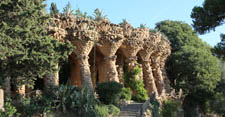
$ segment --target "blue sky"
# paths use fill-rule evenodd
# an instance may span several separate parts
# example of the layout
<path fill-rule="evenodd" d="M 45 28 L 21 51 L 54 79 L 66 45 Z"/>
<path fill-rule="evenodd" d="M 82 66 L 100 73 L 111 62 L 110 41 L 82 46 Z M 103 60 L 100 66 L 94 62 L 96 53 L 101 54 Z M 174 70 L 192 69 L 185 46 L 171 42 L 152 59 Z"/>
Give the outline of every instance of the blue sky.
<path fill-rule="evenodd" d="M 48 5 L 47 8 L 48 10 L 52 1 L 53 2 L 56 3 L 59 10 L 62 11 L 62 10 L 66 5 L 69 1 L 74 11 L 78 8 L 83 12 L 87 12 L 89 15 L 93 15 L 93 11 L 97 8 L 100 8 L 104 13 L 109 18 L 112 23 L 119 23 L 124 19 L 125 19 L 135 27 L 137 27 L 141 24 L 145 24 L 150 28 L 154 28 L 156 23 L 165 20 L 174 20 L 183 21 L 189 24 L 192 24 L 192 20 L 190 17 L 191 12 L 193 7 L 197 5 L 197 6 L 201 6 L 204 0 L 47 0 L 46 4 Z M 216 31 L 209 31 L 211 32 L 206 34 L 198 36 L 202 39 L 212 46 L 213 46 L 217 43 L 220 42 L 220 33 L 225 33 L 225 25 L 216 28 Z"/>

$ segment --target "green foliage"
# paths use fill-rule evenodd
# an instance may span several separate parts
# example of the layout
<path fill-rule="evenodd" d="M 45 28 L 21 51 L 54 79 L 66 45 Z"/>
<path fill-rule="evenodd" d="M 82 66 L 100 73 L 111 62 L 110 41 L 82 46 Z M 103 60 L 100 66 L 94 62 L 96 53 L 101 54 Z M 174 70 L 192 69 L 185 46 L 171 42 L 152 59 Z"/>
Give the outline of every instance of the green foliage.
<path fill-rule="evenodd" d="M 58 110 L 64 113 L 69 112 L 76 112 L 81 116 L 92 116 L 96 115 L 96 111 L 95 106 L 98 102 L 98 101 L 90 91 L 84 86 L 81 90 L 74 86 L 68 85 L 61 85 L 57 87 L 50 90 L 51 91 L 46 93 L 46 97 L 52 97 L 50 98 L 54 103 L 55 111 L 59 111 Z"/>
<path fill-rule="evenodd" d="M 196 34 L 188 24 L 182 22 L 176 21 L 170 21 L 166 20 L 156 24 L 156 29 L 157 29 L 166 35 L 171 43 L 172 49 L 172 53 L 168 60 L 166 64 L 166 68 L 167 74 L 173 87 L 179 90 L 181 88 L 186 96 L 183 103 L 186 110 L 184 111 L 196 111 L 196 109 L 200 109 L 198 110 L 205 113 L 209 110 L 208 102 L 212 99 L 214 90 L 216 86 L 220 79 L 220 73 L 221 71 L 219 67 L 218 59 L 212 55 L 211 48 L 205 43 L 201 41 Z"/>
<path fill-rule="evenodd" d="M 25 0 L 2 0 L 0 3 L 0 21 L 1 19 L 0 28 L 0 61 L 0 69 L 1 79 L 8 77 L 11 77 L 11 79 L 14 84 L 21 85 L 25 84 L 30 87 L 32 87 L 36 78 L 42 78 L 45 74 L 54 72 L 55 71 L 54 67 L 60 59 L 64 59 L 71 53 L 72 49 L 72 45 L 68 43 L 61 43 L 49 36 L 48 35 L 47 26 L 48 20 L 48 16 L 44 15 L 43 11 L 44 7 L 42 0 L 33 0 L 29 1 Z"/>
<path fill-rule="evenodd" d="M 63 8 L 63 13 L 66 17 L 67 16 L 73 13 L 73 10 L 72 10 L 70 2 L 68 2 L 66 6 L 66 7 Z"/>
<path fill-rule="evenodd" d="M 12 100 L 9 98 L 7 98 L 5 102 L 4 107 L 5 111 L 3 112 L 2 113 L 0 109 L 0 117 L 16 117 L 20 115 L 20 113 L 18 113 L 16 107 L 12 105 Z"/>
<path fill-rule="evenodd" d="M 176 112 L 180 106 L 180 105 L 177 101 L 173 100 L 166 100 L 163 104 L 162 108 L 162 112 L 161 113 L 163 117 L 175 117 L 176 115 L 175 116 Z"/>
<path fill-rule="evenodd" d="M 119 103 L 120 97 L 121 92 L 123 87 L 121 84 L 114 81 L 109 81 L 111 82 L 104 82 L 97 85 L 96 90 L 96 91 L 99 96 L 100 101 L 104 103 L 105 104 L 113 104 L 117 105 Z"/>
<path fill-rule="evenodd" d="M 131 89 L 129 88 L 122 88 L 121 94 L 121 98 L 119 99 L 130 100 L 131 100 L 132 94 Z"/>
<path fill-rule="evenodd" d="M 94 14 L 95 20 L 98 21 L 102 19 L 106 18 L 106 15 L 104 15 L 103 11 L 101 11 L 98 7 L 96 10 L 95 8 Z"/>
<path fill-rule="evenodd" d="M 155 93 L 151 95 L 150 100 L 149 107 L 151 111 L 152 117 L 159 117 L 160 113 L 160 104 L 156 98 L 156 97 Z"/>
<path fill-rule="evenodd" d="M 51 3 L 50 11 L 50 15 L 53 16 L 59 14 L 59 9 L 58 11 L 57 7 L 55 3 Z"/>
<path fill-rule="evenodd" d="M 225 115 L 225 80 L 223 79 L 222 79 L 217 86 L 215 95 L 214 96 L 213 101 L 212 99 L 210 103 L 211 107 L 211 108 L 213 112 L 218 114 L 219 115 L 223 116 L 224 117 Z"/>
<path fill-rule="evenodd" d="M 163 33 L 167 38 L 170 41 L 172 49 L 171 51 L 173 55 L 174 51 L 175 52 L 180 50 L 181 48 L 182 47 L 187 45 L 188 46 L 193 46 L 197 48 L 203 48 L 207 49 L 207 47 L 210 51 L 210 47 L 204 42 L 200 39 L 198 37 L 195 31 L 193 31 L 191 26 L 186 23 L 180 21 L 176 21 L 164 20 L 166 21 L 162 21 L 158 23 L 157 22 L 155 29 Z"/>
<path fill-rule="evenodd" d="M 130 72 L 129 72 L 125 70 L 124 77 L 125 87 L 127 87 L 131 88 L 131 90 L 135 92 L 135 96 L 134 94 L 132 97 L 135 101 L 142 102 L 146 101 L 148 98 L 147 92 L 145 88 L 144 87 L 144 82 L 143 84 L 142 80 L 137 80 L 136 77 L 138 75 L 141 73 L 141 70 L 137 65 L 134 70 Z"/>
<path fill-rule="evenodd" d="M 223 0 L 204 0 L 203 6 L 198 6 L 194 7 L 191 14 L 191 18 L 193 19 L 193 26 L 195 30 L 201 34 L 203 34 L 210 31 L 211 30 L 215 30 L 215 26 L 216 27 L 223 24 L 224 23 L 225 15 L 224 16 L 225 10 L 225 1 Z"/>
<path fill-rule="evenodd" d="M 111 104 L 109 105 L 97 105 L 96 107 L 98 116 L 101 117 L 108 117 L 109 115 L 109 114 L 114 116 L 118 116 L 120 112 L 120 109 L 117 107 Z"/>
<path fill-rule="evenodd" d="M 39 95 L 40 96 L 36 96 L 27 98 L 22 98 L 17 102 L 15 104 L 16 108 L 17 106 L 18 112 L 19 112 L 23 115 L 22 116 L 30 117 L 34 117 L 32 116 L 41 114 L 45 113 L 48 113 L 52 111 L 55 107 L 54 108 L 53 104 L 52 100 L 51 100 L 47 97 Z"/>
<path fill-rule="evenodd" d="M 96 105 L 97 115 L 98 113 L 99 117 L 108 117 L 109 113 L 108 106 L 106 105 Z"/>
<path fill-rule="evenodd" d="M 120 112 L 120 109 L 114 105 L 110 104 L 111 105 L 106 105 L 108 106 L 108 110 L 109 114 L 112 114 L 114 116 L 118 116 Z"/>

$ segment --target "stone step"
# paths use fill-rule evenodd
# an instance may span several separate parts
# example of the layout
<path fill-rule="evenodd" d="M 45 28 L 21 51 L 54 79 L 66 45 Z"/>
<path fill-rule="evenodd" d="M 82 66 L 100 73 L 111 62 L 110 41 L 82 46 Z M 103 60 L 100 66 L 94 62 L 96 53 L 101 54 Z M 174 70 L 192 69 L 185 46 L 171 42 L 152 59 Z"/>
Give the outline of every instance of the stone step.
<path fill-rule="evenodd" d="M 141 108 L 143 104 L 144 103 L 139 103 L 133 102 L 133 103 L 121 106 L 120 109 L 121 111 L 119 117 L 140 117 Z"/>

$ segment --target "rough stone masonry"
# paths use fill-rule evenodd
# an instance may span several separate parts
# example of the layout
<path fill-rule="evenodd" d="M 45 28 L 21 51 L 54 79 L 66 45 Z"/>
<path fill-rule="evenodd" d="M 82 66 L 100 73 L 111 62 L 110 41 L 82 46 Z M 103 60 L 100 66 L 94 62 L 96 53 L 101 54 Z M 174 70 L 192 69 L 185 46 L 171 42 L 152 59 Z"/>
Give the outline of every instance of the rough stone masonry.
<path fill-rule="evenodd" d="M 99 20 L 98 21 L 86 18 L 74 16 L 73 14 L 65 15 L 61 14 L 53 17 L 50 24 L 49 29 L 49 33 L 58 40 L 62 42 L 69 41 L 76 47 L 72 53 L 69 58 L 70 62 L 71 76 L 71 84 L 81 87 L 84 82 L 88 83 L 87 86 L 95 86 L 93 87 L 89 87 L 90 89 L 94 89 L 97 83 L 109 81 L 114 81 L 119 82 L 123 85 L 123 68 L 125 64 L 128 68 L 128 71 L 132 71 L 137 65 L 142 69 L 143 73 L 136 78 L 144 82 L 144 83 L 149 95 L 151 95 L 153 91 L 157 96 L 162 97 L 167 93 L 169 93 L 170 89 L 168 79 L 166 75 L 164 67 L 166 59 L 171 54 L 171 49 L 169 41 L 161 33 L 157 32 L 151 32 L 148 28 L 144 27 L 134 28 L 129 23 L 125 22 L 119 24 L 115 24 L 111 23 L 108 19 L 104 18 Z M 50 75 L 54 80 L 46 80 L 47 84 L 58 84 L 56 80 L 58 80 L 57 75 Z"/>

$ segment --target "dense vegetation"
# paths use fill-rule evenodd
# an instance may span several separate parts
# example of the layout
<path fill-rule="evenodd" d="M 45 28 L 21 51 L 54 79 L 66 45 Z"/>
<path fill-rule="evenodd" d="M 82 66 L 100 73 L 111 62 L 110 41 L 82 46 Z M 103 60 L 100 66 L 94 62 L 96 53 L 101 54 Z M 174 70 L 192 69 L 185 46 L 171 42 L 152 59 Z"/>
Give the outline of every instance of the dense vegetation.
<path fill-rule="evenodd" d="M 221 34 L 222 41 L 212 48 L 200 39 L 195 31 L 201 34 L 208 32 L 223 24 L 225 17 L 225 0 L 205 0 L 202 7 L 197 6 L 193 8 L 192 14 L 194 31 L 191 26 L 181 21 L 172 21 L 168 20 L 157 23 L 155 29 L 163 33 L 171 43 L 172 53 L 166 64 L 166 71 L 172 87 L 177 90 L 182 89 L 184 93 L 183 108 L 185 113 L 185 117 L 197 116 L 198 113 L 205 115 L 209 113 L 216 113 L 225 117 L 225 80 L 220 77 L 219 57 L 223 61 L 225 58 L 225 35 Z M 47 29 L 48 23 L 50 17 L 60 13 L 55 4 L 51 3 L 50 14 L 47 14 L 44 9 L 43 0 L 1 0 L 0 3 L 0 78 L 0 88 L 6 77 L 11 79 L 12 85 L 19 87 L 22 85 L 33 88 L 35 82 L 39 79 L 43 79 L 46 74 L 54 73 L 55 69 L 56 63 L 60 63 L 61 71 L 59 72 L 61 80 L 68 79 L 68 56 L 74 48 L 69 42 L 59 42 L 52 37 L 48 35 Z M 121 84 L 114 82 L 106 82 L 98 85 L 96 89 L 100 100 L 84 86 L 82 89 L 66 84 L 66 80 L 61 82 L 65 85 L 60 85 L 56 87 L 50 87 L 41 94 L 37 94 L 22 98 L 15 96 L 7 97 L 5 103 L 5 112 L 0 112 L 0 116 L 18 116 L 51 115 L 82 116 L 86 117 L 95 116 L 104 117 L 110 115 L 117 116 L 120 111 L 118 105 L 120 100 L 133 100 L 141 102 L 146 101 L 148 97 L 147 93 L 141 80 L 137 80 L 136 77 L 142 71 L 138 66 L 134 70 L 129 72 L 125 68 L 124 81 L 125 81 L 124 88 Z M 179 107 L 179 103 L 173 100 L 166 100 L 161 107 L 161 114 L 160 111 L 160 104 L 155 97 L 151 97 L 150 102 L 150 107 L 152 116 L 157 116 L 161 115 L 166 117 L 170 116 L 172 117 Z M 99 8 L 94 11 L 94 17 L 88 16 L 86 12 L 82 13 L 78 8 L 74 13 L 69 3 L 63 10 L 64 16 L 73 13 L 77 17 L 86 17 L 97 21 L 106 17 Z M 145 28 L 145 25 L 140 26 Z"/>
<path fill-rule="evenodd" d="M 177 90 L 181 88 L 184 92 L 186 96 L 185 97 L 183 105 L 186 113 L 189 114 L 197 108 L 199 108 L 201 113 L 208 113 L 210 107 L 208 106 L 209 101 L 213 99 L 213 95 L 215 92 L 216 86 L 220 80 L 220 71 L 218 58 L 214 57 L 210 47 L 200 39 L 199 39 L 197 35 L 188 24 L 182 22 L 176 21 L 163 21 L 156 24 L 156 29 L 157 29 L 166 35 L 171 43 L 172 49 L 172 53 L 168 60 L 166 64 L 166 70 L 172 86 L 177 89 Z M 185 116 L 191 116 L 190 114 Z"/>

